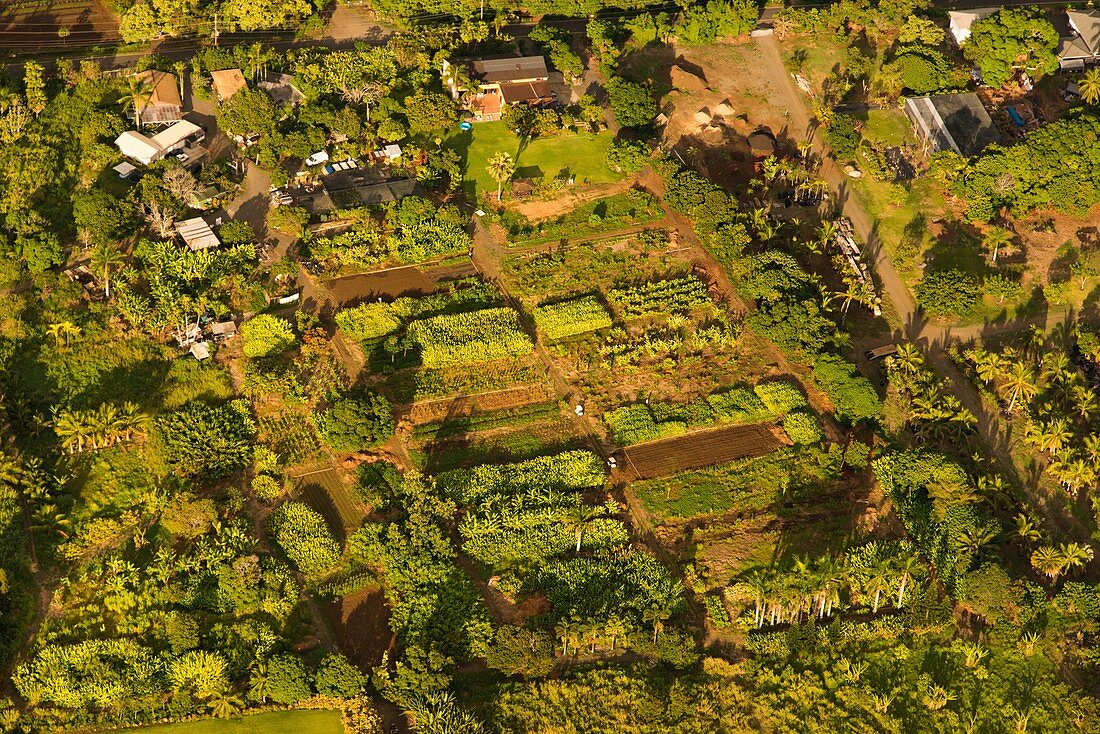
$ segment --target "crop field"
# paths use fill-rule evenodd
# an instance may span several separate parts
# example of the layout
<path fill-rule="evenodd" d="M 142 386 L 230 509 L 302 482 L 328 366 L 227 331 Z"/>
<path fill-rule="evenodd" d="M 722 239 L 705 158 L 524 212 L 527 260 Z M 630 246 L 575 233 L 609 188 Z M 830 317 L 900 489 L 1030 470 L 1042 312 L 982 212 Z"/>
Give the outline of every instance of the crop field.
<path fill-rule="evenodd" d="M 296 491 L 299 496 L 322 514 L 335 533 L 342 537 L 359 526 L 366 514 L 365 508 L 353 497 L 342 473 L 332 468 L 302 476 L 296 480 Z"/>
<path fill-rule="evenodd" d="M 623 465 L 640 479 L 647 479 L 670 475 L 687 470 L 706 467 L 746 457 L 759 456 L 780 448 L 783 444 L 769 428 L 758 425 L 732 426 L 703 431 L 633 446 L 623 450 L 626 460 Z"/>
<path fill-rule="evenodd" d="M 346 307 L 383 298 L 416 297 L 433 293 L 436 289 L 435 283 L 420 269 L 414 266 L 386 270 L 382 272 L 353 275 L 333 280 L 326 285 L 339 307 Z"/>
<path fill-rule="evenodd" d="M 388 625 L 390 611 L 381 588 L 377 586 L 371 586 L 345 595 L 326 604 L 326 613 L 333 630 L 338 637 L 341 651 L 365 670 L 381 664 L 383 655 L 390 647 L 393 637 Z"/>
<path fill-rule="evenodd" d="M 0 4 L 0 52 L 40 51 L 55 47 L 69 48 L 81 45 L 91 45 L 119 40 L 118 25 L 114 17 L 99 0 L 6 0 Z"/>
<path fill-rule="evenodd" d="M 248 716 L 223 719 L 210 719 L 124 730 L 128 734 L 284 734 L 290 730 L 299 734 L 344 734 L 341 712 L 332 710 L 291 710 L 265 713 Z"/>

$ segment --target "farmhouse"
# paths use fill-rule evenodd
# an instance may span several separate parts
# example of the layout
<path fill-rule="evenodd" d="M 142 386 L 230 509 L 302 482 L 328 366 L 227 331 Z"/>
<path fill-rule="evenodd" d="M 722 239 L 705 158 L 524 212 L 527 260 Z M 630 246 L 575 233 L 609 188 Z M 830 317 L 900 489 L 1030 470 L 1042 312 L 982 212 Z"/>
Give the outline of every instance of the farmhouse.
<path fill-rule="evenodd" d="M 949 12 L 949 32 L 956 45 L 962 46 L 971 34 L 971 28 L 974 23 L 999 11 L 1000 7 L 984 7 Z"/>
<path fill-rule="evenodd" d="M 247 89 L 247 83 L 240 69 L 232 69 L 219 70 L 211 72 L 212 84 L 216 95 L 219 102 L 224 102 L 243 89 Z"/>
<path fill-rule="evenodd" d="M 116 146 L 123 155 L 147 166 L 175 151 L 183 149 L 194 143 L 202 141 L 205 136 L 203 129 L 194 123 L 184 120 L 179 121 L 151 137 L 135 131 L 125 131 L 114 140 Z"/>
<path fill-rule="evenodd" d="M 906 98 L 905 111 L 912 124 L 917 135 L 928 144 L 933 151 L 952 150 L 964 156 L 973 156 L 990 144 L 1002 142 L 1000 135 L 977 95 L 973 93 L 962 93 Z"/>
<path fill-rule="evenodd" d="M 173 74 L 155 70 L 148 70 L 134 75 L 135 79 L 148 86 L 147 94 L 135 98 L 135 115 L 139 124 L 167 124 L 181 119 L 182 111 L 182 101 L 179 90 L 177 77 Z"/>
<path fill-rule="evenodd" d="M 1094 10 L 1089 11 L 1067 10 L 1065 19 L 1067 23 L 1059 42 L 1058 55 L 1061 70 L 1078 70 L 1100 64 L 1100 11 Z"/>
<path fill-rule="evenodd" d="M 554 103 L 554 98 L 549 85 L 549 73 L 543 56 L 529 56 L 476 60 L 454 65 L 444 59 L 442 67 L 442 74 L 454 99 L 463 100 L 476 121 L 490 121 L 499 120 L 505 107 L 512 104 L 526 104 L 532 106 L 539 106 Z"/>

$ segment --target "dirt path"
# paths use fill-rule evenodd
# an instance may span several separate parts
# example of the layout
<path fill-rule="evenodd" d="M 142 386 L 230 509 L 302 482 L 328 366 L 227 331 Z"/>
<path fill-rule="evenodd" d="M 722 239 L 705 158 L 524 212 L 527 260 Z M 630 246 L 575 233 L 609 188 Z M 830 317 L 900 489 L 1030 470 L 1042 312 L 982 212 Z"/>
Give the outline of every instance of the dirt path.
<path fill-rule="evenodd" d="M 585 202 L 608 197 L 628 190 L 635 183 L 632 177 L 619 182 L 608 184 L 595 184 L 582 187 L 579 191 L 551 200 L 529 200 L 511 203 L 507 206 L 530 220 L 539 220 L 561 215 L 573 210 Z"/>

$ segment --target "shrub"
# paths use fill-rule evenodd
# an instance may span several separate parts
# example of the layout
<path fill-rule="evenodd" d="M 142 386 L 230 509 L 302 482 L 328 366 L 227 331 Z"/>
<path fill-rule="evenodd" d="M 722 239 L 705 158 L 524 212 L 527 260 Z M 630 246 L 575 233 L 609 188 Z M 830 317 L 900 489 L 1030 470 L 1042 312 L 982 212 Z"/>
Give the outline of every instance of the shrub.
<path fill-rule="evenodd" d="M 961 316 L 968 314 L 980 303 L 983 295 L 981 285 L 975 276 L 959 270 L 934 270 L 927 273 L 917 285 L 915 290 L 918 303 L 931 315 L 944 317 Z"/>
<path fill-rule="evenodd" d="M 628 174 L 636 172 L 642 169 L 648 161 L 650 154 L 649 148 L 643 142 L 631 140 L 620 140 L 612 143 L 607 152 L 605 158 L 607 164 L 610 169 L 617 172 Z"/>
<path fill-rule="evenodd" d="M 817 419 L 807 410 L 800 409 L 788 413 L 783 419 L 783 427 L 788 436 L 796 445 L 809 445 L 819 443 L 823 436 Z"/>
<path fill-rule="evenodd" d="M 346 699 L 354 697 L 362 693 L 366 684 L 366 676 L 343 655 L 336 653 L 325 656 L 315 674 L 315 686 L 318 694 L 324 696 L 333 696 Z"/>
<path fill-rule="evenodd" d="M 726 391 L 712 394 L 705 399 L 719 419 L 728 422 L 749 422 L 763 419 L 768 417 L 769 411 L 762 400 L 753 392 L 743 387 L 736 387 Z"/>
<path fill-rule="evenodd" d="M 814 363 L 814 378 L 829 396 L 837 418 L 849 423 L 854 423 L 865 420 L 876 420 L 882 416 L 883 405 L 871 382 L 857 371 L 855 365 L 837 354 L 824 354 Z"/>
<path fill-rule="evenodd" d="M 276 542 L 290 560 L 306 575 L 318 574 L 331 568 L 339 559 L 340 552 L 339 547 L 329 530 L 323 517 L 309 506 L 301 502 L 291 501 L 282 505 L 272 512 L 270 518 L 270 526 Z"/>
<path fill-rule="evenodd" d="M 756 385 L 753 390 L 763 403 L 773 414 L 784 415 L 796 409 L 806 407 L 808 403 L 805 397 L 796 384 L 786 380 L 767 382 Z"/>
<path fill-rule="evenodd" d="M 438 490 L 446 496 L 467 505 L 476 503 L 487 496 L 510 494 L 520 490 L 532 490 L 541 489 L 563 491 L 576 490 L 602 486 L 607 474 L 602 460 L 590 451 L 576 450 L 505 465 L 483 465 L 470 468 L 453 470 L 439 475 L 436 480 Z"/>
<path fill-rule="evenodd" d="M 259 500 L 266 503 L 272 502 L 282 495 L 283 491 L 283 485 L 271 475 L 261 474 L 253 478 L 251 485 L 252 494 Z"/>
<path fill-rule="evenodd" d="M 390 305 L 383 303 L 365 303 L 353 308 L 340 310 L 335 316 L 336 324 L 343 332 L 356 341 L 363 342 L 370 342 L 392 334 L 400 328 L 401 322 L 392 314 Z"/>
<path fill-rule="evenodd" d="M 838 160 L 852 160 L 861 139 L 861 135 L 857 125 L 857 121 L 854 116 L 846 114 L 834 114 L 826 130 L 826 138 Z"/>
<path fill-rule="evenodd" d="M 266 219 L 268 226 L 277 231 L 297 237 L 303 236 L 310 219 L 308 211 L 302 207 L 290 206 L 278 206 L 269 210 Z"/>
<path fill-rule="evenodd" d="M 241 328 L 243 340 L 243 351 L 246 356 L 255 358 L 272 356 L 280 354 L 294 346 L 296 338 L 289 323 L 285 320 L 278 317 L 266 314 L 261 314 L 244 323 Z"/>
<path fill-rule="evenodd" d="M 331 448 L 342 451 L 357 451 L 378 445 L 393 435 L 395 426 L 392 410 L 387 400 L 381 395 L 370 391 L 351 395 L 336 401 L 323 413 L 317 419 L 319 430 L 324 440 Z"/>

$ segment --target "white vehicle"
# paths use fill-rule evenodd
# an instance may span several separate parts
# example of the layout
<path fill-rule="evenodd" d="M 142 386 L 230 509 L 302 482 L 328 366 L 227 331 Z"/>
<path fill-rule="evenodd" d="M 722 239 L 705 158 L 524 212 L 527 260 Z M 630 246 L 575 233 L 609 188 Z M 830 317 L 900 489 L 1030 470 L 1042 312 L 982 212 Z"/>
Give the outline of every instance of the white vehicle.
<path fill-rule="evenodd" d="M 305 159 L 304 164 L 307 166 L 316 166 L 328 162 L 330 157 L 326 150 L 322 150 L 314 153 Z"/>

